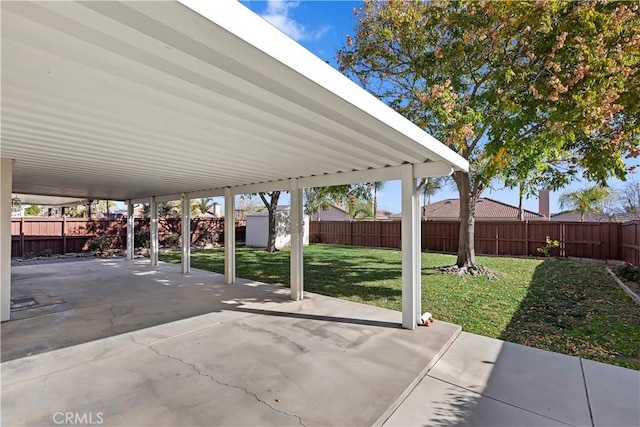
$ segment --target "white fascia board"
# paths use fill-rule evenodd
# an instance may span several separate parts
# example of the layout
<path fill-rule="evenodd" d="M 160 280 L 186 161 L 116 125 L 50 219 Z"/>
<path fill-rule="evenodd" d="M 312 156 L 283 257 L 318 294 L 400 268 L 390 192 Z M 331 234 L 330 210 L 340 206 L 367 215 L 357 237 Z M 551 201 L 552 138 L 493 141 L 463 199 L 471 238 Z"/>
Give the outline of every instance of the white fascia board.
<path fill-rule="evenodd" d="M 289 37 L 236 0 L 218 0 L 214 2 L 199 0 L 177 0 L 182 4 L 202 16 L 270 56 L 363 111 L 430 151 L 433 155 L 433 160 L 441 160 L 449 163 L 457 170 L 467 171 L 469 166 L 468 161 L 450 149 L 390 107 L 382 102 Z"/>
<path fill-rule="evenodd" d="M 291 187 L 290 180 L 279 180 L 277 181 L 273 181 L 261 183 L 243 185 L 231 187 L 231 192 L 236 195 L 241 194 L 251 194 L 263 192 L 280 191 L 289 191 Z"/>
<path fill-rule="evenodd" d="M 298 188 L 304 188 L 321 187 L 350 184 L 396 180 L 400 179 L 402 175 L 402 166 L 389 167 L 346 172 L 298 178 Z M 289 191 L 291 187 L 291 180 L 278 180 L 230 187 L 231 194 L 253 194 L 262 192 L 281 191 Z M 414 175 L 416 179 L 425 177 L 448 176 L 452 174 L 455 168 L 447 162 L 439 161 L 413 165 Z M 189 199 L 225 196 L 225 188 L 218 188 L 185 193 Z M 156 202 L 162 202 L 180 200 L 183 193 L 176 193 L 156 196 Z M 149 197 L 144 198 L 132 199 L 132 203 L 148 203 Z"/>
<path fill-rule="evenodd" d="M 444 176 L 450 176 L 454 171 L 454 167 L 450 164 L 446 162 L 426 162 L 428 163 L 415 164 L 413 169 L 414 173 L 414 178 L 418 179 L 419 178 L 431 177 Z"/>
<path fill-rule="evenodd" d="M 299 183 L 300 187 L 307 188 L 350 184 L 370 182 L 376 182 L 394 180 L 400 179 L 402 175 L 402 166 L 380 168 L 339 173 L 300 178 Z M 453 173 L 454 167 L 447 162 L 441 161 L 436 162 L 429 162 L 413 165 L 414 175 L 416 179 L 425 177 L 448 176 Z"/>
<path fill-rule="evenodd" d="M 192 192 L 187 193 L 187 197 L 190 199 L 208 198 L 213 197 L 223 197 L 225 194 L 224 188 L 216 188 L 218 189 L 204 190 Z"/>
<path fill-rule="evenodd" d="M 181 200 L 182 196 L 182 193 L 176 193 L 172 194 L 169 194 L 160 196 L 156 196 L 155 200 L 157 201 L 155 202 L 165 202 L 176 201 Z"/>
<path fill-rule="evenodd" d="M 299 179 L 299 187 L 306 188 L 319 187 L 341 185 L 370 182 L 376 182 L 394 180 L 399 179 L 401 175 L 401 166 L 390 167 L 338 173 L 307 177 Z"/>

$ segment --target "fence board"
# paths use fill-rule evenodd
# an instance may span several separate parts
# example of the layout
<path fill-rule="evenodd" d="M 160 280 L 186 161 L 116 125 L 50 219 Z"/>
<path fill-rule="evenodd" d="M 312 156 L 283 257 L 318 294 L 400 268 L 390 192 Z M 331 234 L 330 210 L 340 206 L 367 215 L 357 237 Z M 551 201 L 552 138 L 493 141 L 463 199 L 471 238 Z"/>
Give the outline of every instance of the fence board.
<path fill-rule="evenodd" d="M 12 238 L 11 247 L 12 257 L 19 256 L 34 256 L 46 253 L 51 254 L 63 254 L 69 252 L 80 252 L 87 251 L 86 245 L 88 240 L 97 236 L 106 236 L 112 239 L 112 249 L 124 249 L 126 245 L 126 219 L 106 219 L 30 217 L 12 218 L 11 227 Z M 197 241 L 204 227 L 210 227 L 221 231 L 224 221 L 216 218 L 193 218 L 191 224 L 192 242 Z M 159 223 L 159 239 L 161 244 L 168 234 L 181 233 L 181 221 L 177 218 L 160 218 Z M 135 234 L 149 233 L 149 218 L 135 218 Z M 242 222 L 236 222 L 236 240 L 245 240 L 245 228 Z M 219 241 L 223 238 L 221 233 Z"/>
<path fill-rule="evenodd" d="M 537 249 L 546 245 L 547 236 L 560 242 L 560 247 L 551 249 L 551 256 L 588 258 L 610 260 L 620 259 L 624 257 L 633 259 L 640 263 L 640 228 L 638 224 L 561 222 L 533 221 L 483 221 L 475 223 L 475 249 L 478 254 L 525 256 L 541 256 Z M 314 240 L 322 243 L 374 247 L 401 248 L 401 221 L 359 221 L 355 222 L 341 221 L 312 221 L 310 229 Z M 453 253 L 457 251 L 460 225 L 458 221 L 423 221 L 421 236 L 423 250 Z"/>
<path fill-rule="evenodd" d="M 640 265 L 640 221 L 632 221 L 622 224 L 621 229 L 621 258 L 625 261 L 632 263 L 636 265 Z"/>

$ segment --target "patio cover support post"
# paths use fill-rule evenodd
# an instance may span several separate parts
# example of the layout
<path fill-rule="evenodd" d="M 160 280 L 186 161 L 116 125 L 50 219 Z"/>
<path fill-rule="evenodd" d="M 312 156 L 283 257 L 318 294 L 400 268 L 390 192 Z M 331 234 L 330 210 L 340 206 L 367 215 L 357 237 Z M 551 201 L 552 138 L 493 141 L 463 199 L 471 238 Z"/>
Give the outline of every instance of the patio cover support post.
<path fill-rule="evenodd" d="M 182 248 L 181 257 L 181 270 L 184 275 L 190 272 L 190 256 L 191 240 L 190 217 L 190 200 L 186 193 L 182 193 L 182 229 L 181 250 Z"/>
<path fill-rule="evenodd" d="M 304 219 L 302 197 L 302 188 L 299 188 L 299 183 L 297 178 L 291 179 L 290 216 L 291 240 L 290 267 L 290 299 L 296 301 L 303 300 L 303 280 L 304 282 L 303 267 Z"/>
<path fill-rule="evenodd" d="M 157 203 L 155 197 L 151 197 L 150 204 L 150 261 L 152 266 L 156 266 L 158 263 L 158 250 L 159 246 L 158 225 L 158 218 Z"/>
<path fill-rule="evenodd" d="M 230 188 L 225 188 L 225 207 L 224 228 L 225 260 L 225 273 L 224 278 L 225 284 L 234 284 L 236 272 L 235 265 L 235 195 L 232 193 Z"/>
<path fill-rule="evenodd" d="M 402 166 L 402 217 L 401 230 L 402 252 L 402 327 L 408 329 L 415 329 L 420 316 L 421 304 L 421 276 L 420 249 L 419 198 L 412 164 L 407 164 Z"/>
<path fill-rule="evenodd" d="M 0 158 L 0 321 L 6 321 L 10 319 L 11 275 L 11 205 L 12 183 L 12 171 L 13 163 L 12 159 L 6 158 Z"/>
<path fill-rule="evenodd" d="M 126 251 L 128 260 L 133 260 L 135 251 L 134 240 L 135 231 L 134 226 L 135 222 L 134 217 L 134 206 L 130 198 L 127 202 L 127 241 Z"/>

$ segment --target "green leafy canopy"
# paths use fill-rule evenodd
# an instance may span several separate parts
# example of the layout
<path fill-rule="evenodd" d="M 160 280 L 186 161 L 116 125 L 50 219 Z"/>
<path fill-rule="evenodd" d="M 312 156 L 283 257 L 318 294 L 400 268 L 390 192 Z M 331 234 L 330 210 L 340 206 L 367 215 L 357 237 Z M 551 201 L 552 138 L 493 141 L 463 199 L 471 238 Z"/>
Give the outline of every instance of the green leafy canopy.
<path fill-rule="evenodd" d="M 501 178 L 509 185 L 542 185 L 558 188 L 582 173 L 585 178 L 602 183 L 612 176 L 624 179 L 627 171 L 624 158 L 637 156 L 640 130 L 639 107 L 640 24 L 637 2 L 485 1 L 413 1 L 366 2 L 356 13 L 359 20 L 355 34 L 347 39 L 347 44 L 338 54 L 341 71 L 357 78 L 369 90 L 471 162 L 470 190 L 474 199 L 496 178 Z"/>

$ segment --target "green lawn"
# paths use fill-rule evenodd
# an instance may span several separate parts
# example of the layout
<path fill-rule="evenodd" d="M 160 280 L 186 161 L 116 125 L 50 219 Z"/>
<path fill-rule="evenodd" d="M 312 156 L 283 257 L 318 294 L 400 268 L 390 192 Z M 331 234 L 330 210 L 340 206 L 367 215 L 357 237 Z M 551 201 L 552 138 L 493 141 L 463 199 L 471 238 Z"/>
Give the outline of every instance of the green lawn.
<path fill-rule="evenodd" d="M 465 331 L 522 344 L 640 370 L 640 308 L 618 288 L 601 266 L 570 261 L 487 257 L 478 257 L 478 261 L 496 272 L 498 277 L 492 280 L 484 277 L 459 277 L 437 272 L 436 267 L 454 264 L 455 256 L 423 253 L 422 303 L 424 311 L 431 311 L 437 319 L 461 325 Z M 305 276 L 304 290 L 401 311 L 401 255 L 399 251 L 320 245 L 306 247 L 304 252 Z M 285 286 L 289 284 L 289 251 L 272 254 L 254 248 L 237 248 L 237 276 L 244 278 Z M 223 273 L 224 251 L 220 249 L 193 251 L 192 267 Z M 160 254 L 160 260 L 180 263 L 180 253 Z"/>

